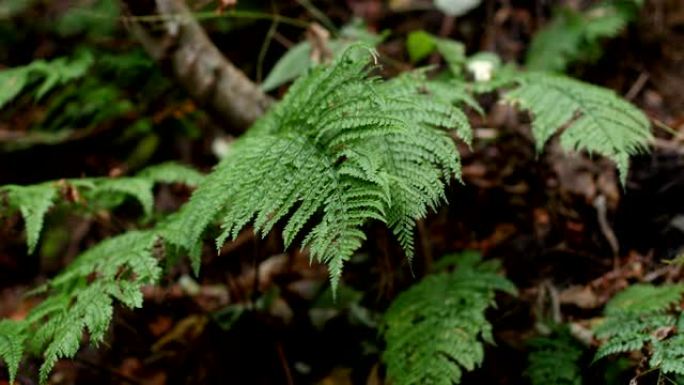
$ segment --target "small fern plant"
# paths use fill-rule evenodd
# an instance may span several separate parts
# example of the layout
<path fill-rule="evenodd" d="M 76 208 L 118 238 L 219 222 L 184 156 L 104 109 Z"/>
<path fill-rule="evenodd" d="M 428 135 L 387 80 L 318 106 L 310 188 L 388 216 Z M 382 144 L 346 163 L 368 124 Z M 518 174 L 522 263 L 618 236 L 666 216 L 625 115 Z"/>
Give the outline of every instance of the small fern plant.
<path fill-rule="evenodd" d="M 424 384 L 447 385 L 460 383 L 463 372 L 472 370 L 481 364 L 484 358 L 483 342 L 493 343 L 492 328 L 485 316 L 486 309 L 494 305 L 495 291 L 502 291 L 515 296 L 516 289 L 511 282 L 498 274 L 500 266 L 497 260 L 483 261 L 477 252 L 466 252 L 462 254 L 443 257 L 456 267 L 452 272 L 429 275 L 402 293 L 394 300 L 384 316 L 383 334 L 387 345 L 383 357 L 387 367 L 387 374 L 394 385 Z"/>
<path fill-rule="evenodd" d="M 684 375 L 684 315 L 683 299 L 684 293 L 684 284 L 666 284 L 659 286 L 647 284 L 634 284 L 618 294 L 606 305 L 604 320 L 595 328 L 595 334 L 602 342 L 595 356 L 597 360 L 613 354 L 631 352 L 639 352 L 647 358 L 649 368 L 658 369 L 661 373 Z"/>
<path fill-rule="evenodd" d="M 530 340 L 528 344 L 530 350 L 526 374 L 532 385 L 582 385 L 582 379 L 580 361 L 584 353 L 582 345 L 574 339 L 567 327 L 558 327 L 549 335 L 536 337 Z"/>
<path fill-rule="evenodd" d="M 590 63 L 596 61 L 602 54 L 602 45 L 603 40 L 618 36 L 630 22 L 636 20 L 640 9 L 643 5 L 643 0 L 604 0 L 583 11 L 578 11 L 568 8 L 562 8 L 557 10 L 549 24 L 534 35 L 527 53 L 526 66 L 529 70 L 540 71 L 564 72 L 574 63 Z"/>

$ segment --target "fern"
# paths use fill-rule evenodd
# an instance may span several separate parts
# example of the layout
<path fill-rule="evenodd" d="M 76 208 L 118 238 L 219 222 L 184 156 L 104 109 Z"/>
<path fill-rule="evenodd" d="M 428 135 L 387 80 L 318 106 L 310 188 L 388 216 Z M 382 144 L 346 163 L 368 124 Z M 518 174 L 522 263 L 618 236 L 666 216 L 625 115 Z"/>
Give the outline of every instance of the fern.
<path fill-rule="evenodd" d="M 645 284 L 637 284 L 631 286 L 614 297 L 607 305 L 605 311 L 606 318 L 595 330 L 597 337 L 604 340 L 596 353 L 596 360 L 612 354 L 638 351 L 642 350 L 650 355 L 649 363 L 651 367 L 660 369 L 664 373 L 684 374 L 684 340 L 681 333 L 684 320 L 681 303 L 684 292 L 684 285 L 663 285 L 658 287 Z"/>
<path fill-rule="evenodd" d="M 40 369 L 40 383 L 45 383 L 49 373 L 59 359 L 73 357 L 79 348 L 83 332 L 87 330 L 92 344 L 97 345 L 103 340 L 112 317 L 115 299 L 132 309 L 142 306 L 142 294 L 140 290 L 143 285 L 157 283 L 161 272 L 155 252 L 155 246 L 159 237 L 157 231 L 132 231 L 106 240 L 82 254 L 62 273 L 48 283 L 46 289 L 52 295 L 33 309 L 25 319 L 17 322 L 7 321 L 0 322 L 0 355 L 7 362 L 11 378 L 15 376 L 23 351 L 42 352 L 44 361 Z"/>
<path fill-rule="evenodd" d="M 55 59 L 48 62 L 41 60 L 34 61 L 25 66 L 8 69 L 0 72 L 0 110 L 9 102 L 15 98 L 26 88 L 33 86 L 38 87 L 34 90 L 36 99 L 40 99 L 57 85 L 63 84 L 83 76 L 92 64 L 94 60 L 91 54 L 86 51 L 83 51 L 72 59 L 62 58 Z"/>
<path fill-rule="evenodd" d="M 507 280 L 496 273 L 499 265 L 494 262 L 481 262 L 479 255 L 465 254 L 456 260 L 459 266 L 456 270 L 450 273 L 430 275 L 401 294 L 395 299 L 385 314 L 383 332 L 387 345 L 383 358 L 387 365 L 388 376 L 396 385 L 411 384 L 455 384 L 460 382 L 463 370 L 472 370 L 482 363 L 484 352 L 481 340 L 492 344 L 491 326 L 485 318 L 485 310 L 494 304 L 495 289 L 515 294 L 515 287 Z"/>
<path fill-rule="evenodd" d="M 19 210 L 24 220 L 26 228 L 28 250 L 31 254 L 37 245 L 43 225 L 45 216 L 51 207 L 55 205 L 64 189 L 73 189 L 91 206 L 113 208 L 122 203 L 125 197 L 131 197 L 137 200 L 142 207 L 145 215 L 149 217 L 153 210 L 154 201 L 153 188 L 155 183 L 183 183 L 193 186 L 199 183 L 202 178 L 201 174 L 180 164 L 170 163 L 165 163 L 142 170 L 139 174 L 133 177 L 111 178 L 85 178 L 46 182 L 34 185 L 24 186 L 12 185 L 0 186 L 0 192 L 6 194 L 10 208 Z"/>
<path fill-rule="evenodd" d="M 531 350 L 528 357 L 529 364 L 526 373 L 533 385 L 582 385 L 581 369 L 579 365 L 579 361 L 583 354 L 582 346 L 574 339 L 567 328 L 563 328 L 550 336 L 538 337 L 533 339 L 528 343 Z"/>
<path fill-rule="evenodd" d="M 0 323 L 0 359 L 6 363 L 10 376 L 10 384 L 14 383 L 14 381 L 24 350 L 24 343 L 26 336 L 24 332 L 22 323 L 16 321 L 6 320 L 2 320 Z"/>
<path fill-rule="evenodd" d="M 533 72 L 520 74 L 512 79 L 518 86 L 505 94 L 504 100 L 530 112 L 532 116 L 532 130 L 537 148 L 541 150 L 546 142 L 560 129 L 564 129 L 560 136 L 561 146 L 567 151 L 583 150 L 608 157 L 615 162 L 620 173 L 621 182 L 625 182 L 629 165 L 629 157 L 644 150 L 651 139 L 650 125 L 646 116 L 632 105 L 620 98 L 612 91 L 561 76 Z"/>
<path fill-rule="evenodd" d="M 624 30 L 627 24 L 634 20 L 642 1 L 632 0 L 608 0 L 595 5 L 584 12 L 580 12 L 567 8 L 560 9 L 554 16 L 551 22 L 540 31 L 535 34 L 527 54 L 526 66 L 529 70 L 540 71 L 564 72 L 568 66 L 576 62 L 593 62 L 601 55 L 601 43 L 603 39 L 615 37 Z"/>
<path fill-rule="evenodd" d="M 301 234 L 303 246 L 310 250 L 312 258 L 328 264 L 333 287 L 337 286 L 343 264 L 361 245 L 366 238 L 361 228 L 373 219 L 385 223 L 392 229 L 409 257 L 413 251 L 413 229 L 416 220 L 443 201 L 445 186 L 453 176 L 460 176 L 459 155 L 447 130 L 453 130 L 468 142 L 471 135 L 466 115 L 448 103 L 426 95 L 421 74 L 410 74 L 386 82 L 369 76 L 369 60 L 358 57 L 366 51 L 355 47 L 348 50 L 330 66 L 320 66 L 295 82 L 281 103 L 255 124 L 245 136 L 234 143 L 230 153 L 202 183 L 178 218 L 176 230 L 186 229 L 187 237 L 180 243 L 187 249 L 196 251 L 203 231 L 215 217 L 221 220 L 222 233 L 217 240 L 218 247 L 228 238 L 234 238 L 247 224 L 252 223 L 256 232 L 266 234 L 280 221 L 285 221 L 283 236 L 286 246 L 291 245 Z M 313 227 L 307 232 L 303 231 L 308 223 Z M 194 266 L 200 265 L 195 252 Z"/>

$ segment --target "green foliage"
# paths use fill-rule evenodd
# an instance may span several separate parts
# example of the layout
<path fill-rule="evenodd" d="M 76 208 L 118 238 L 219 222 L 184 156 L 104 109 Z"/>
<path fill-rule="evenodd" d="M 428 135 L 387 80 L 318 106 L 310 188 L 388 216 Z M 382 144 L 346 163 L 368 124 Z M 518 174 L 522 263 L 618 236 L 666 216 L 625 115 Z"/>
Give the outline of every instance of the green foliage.
<path fill-rule="evenodd" d="M 36 99 L 40 99 L 56 86 L 72 81 L 83 76 L 89 68 L 93 62 L 93 58 L 88 51 L 82 51 L 72 59 L 60 58 L 47 62 L 43 60 L 36 60 L 25 66 L 8 69 L 0 72 L 0 109 L 20 94 L 25 89 L 29 87 L 35 87 L 34 95 Z"/>
<path fill-rule="evenodd" d="M 649 357 L 649 366 L 659 369 L 664 373 L 684 374 L 684 339 L 681 333 L 684 326 L 684 314 L 681 303 L 684 292 L 684 284 L 671 284 L 659 286 L 654 286 L 646 284 L 636 284 L 629 287 L 614 297 L 605 308 L 605 320 L 597 326 L 595 332 L 597 337 L 604 340 L 596 354 L 596 360 L 612 354 L 639 351 L 645 352 Z"/>
<path fill-rule="evenodd" d="M 26 336 L 23 329 L 23 325 L 19 322 L 8 320 L 2 320 L 0 323 L 0 359 L 4 361 L 10 374 L 10 384 L 14 383 L 14 381 L 24 350 L 24 343 Z"/>
<path fill-rule="evenodd" d="M 26 186 L 12 185 L 0 186 L 0 193 L 5 193 L 10 208 L 19 210 L 25 222 L 27 242 L 29 253 L 33 252 L 38 243 L 43 226 L 44 218 L 48 211 L 58 200 L 61 195 L 66 195 L 65 203 L 75 203 L 70 201 L 75 193 L 84 199 L 85 203 L 90 209 L 101 208 L 111 209 L 123 203 L 126 197 L 134 198 L 142 207 L 147 218 L 152 214 L 154 202 L 153 189 L 155 183 L 183 183 L 193 186 L 198 184 L 202 178 L 200 174 L 190 168 L 174 163 L 165 163 L 142 170 L 139 174 L 133 177 L 109 178 L 84 178 L 45 182 L 39 184 Z"/>
<path fill-rule="evenodd" d="M 293 85 L 284 100 L 253 126 L 247 134 L 234 143 L 229 154 L 202 183 L 180 215 L 177 226 L 188 234 L 181 246 L 195 251 L 205 227 L 215 218 L 221 218 L 222 233 L 217 240 L 217 247 L 251 222 L 256 232 L 266 234 L 278 221 L 287 219 L 282 235 L 287 246 L 303 233 L 302 245 L 310 250 L 312 258 L 328 264 L 333 287 L 337 286 L 344 262 L 358 249 L 365 238 L 362 227 L 372 220 L 383 222 L 391 228 L 410 257 L 413 251 L 413 230 L 416 219 L 423 217 L 444 199 L 444 188 L 451 178 L 460 174 L 459 158 L 449 129 L 468 142 L 472 133 L 465 115 L 445 101 L 429 97 L 422 86 L 425 82 L 421 74 L 408 74 L 386 82 L 368 76 L 368 57 L 359 60 L 360 48 L 352 48 L 332 65 L 318 67 Z M 303 235 L 308 222 L 313 228 Z"/>
<path fill-rule="evenodd" d="M 531 350 L 528 357 L 529 364 L 526 373 L 533 385 L 582 385 L 581 367 L 578 364 L 583 354 L 582 346 L 574 339 L 567 328 L 559 328 L 556 332 L 549 336 L 545 336 L 537 337 L 531 340 L 528 345 Z"/>
<path fill-rule="evenodd" d="M 83 253 L 62 273 L 49 282 L 45 288 L 51 296 L 33 309 L 23 321 L 0 321 L 0 356 L 7 362 L 11 378 L 15 376 L 21 356 L 27 351 L 41 353 L 44 359 L 40 372 L 41 383 L 45 383 L 49 373 L 58 359 L 73 357 L 79 348 L 83 332 L 87 330 L 92 344 L 97 345 L 103 340 L 112 317 L 115 299 L 132 309 L 142 306 L 141 286 L 157 282 L 161 272 L 154 247 L 159 237 L 154 231 L 130 231 L 122 235 L 108 239 Z"/>
<path fill-rule="evenodd" d="M 393 302 L 385 315 L 383 332 L 387 345 L 383 358 L 387 365 L 387 373 L 393 384 L 399 385 L 420 384 L 456 384 L 460 382 L 463 370 L 472 370 L 482 363 L 484 352 L 482 341 L 492 343 L 491 326 L 485 317 L 485 310 L 494 304 L 494 296 L 497 289 L 514 295 L 516 291 L 512 283 L 497 274 L 500 265 L 495 261 L 482 262 L 478 254 L 466 253 L 455 261 L 458 267 L 454 272 L 430 275 L 400 294 Z"/>
<path fill-rule="evenodd" d="M 568 8 L 558 10 L 549 24 L 535 35 L 530 45 L 526 60 L 526 67 L 531 70 L 540 71 L 564 72 L 569 65 L 578 62 L 593 62 L 601 56 L 601 42 L 605 39 L 615 37 L 623 31 L 627 24 L 635 19 L 642 2 L 637 0 L 606 0 L 583 12 L 576 11 Z"/>
<path fill-rule="evenodd" d="M 629 165 L 629 157 L 644 150 L 652 137 L 648 118 L 639 110 L 619 97 L 612 91 L 562 76 L 531 72 L 520 74 L 512 79 L 518 86 L 505 94 L 504 100 L 530 112 L 532 117 L 532 132 L 538 149 L 541 150 L 546 142 L 558 131 L 563 129 L 560 138 L 561 146 L 567 151 L 583 150 L 608 157 L 616 163 L 623 183 L 625 182 Z"/>
<path fill-rule="evenodd" d="M 51 282 L 50 286 L 55 293 L 40 305 L 33 309 L 25 321 L 34 332 L 28 342 L 34 351 L 43 351 L 44 362 L 40 371 L 41 382 L 45 382 L 50 371 L 59 358 L 72 357 L 77 352 L 83 331 L 88 330 L 91 343 L 96 345 L 103 340 L 113 313 L 113 299 L 116 299 L 128 307 L 134 308 L 142 306 L 142 295 L 140 291 L 142 285 L 156 282 L 161 272 L 153 252 L 157 236 L 152 232 L 142 232 L 130 231 L 122 235 L 108 239 L 79 256 L 68 268 Z M 91 275 L 96 275 L 93 282 L 86 281 Z"/>
<path fill-rule="evenodd" d="M 466 61 L 465 48 L 462 43 L 452 40 L 438 37 L 421 30 L 409 33 L 406 43 L 407 52 L 412 63 L 416 63 L 426 58 L 436 51 L 442 56 L 448 65 L 453 76 L 460 77 L 462 73 L 462 68 Z"/>

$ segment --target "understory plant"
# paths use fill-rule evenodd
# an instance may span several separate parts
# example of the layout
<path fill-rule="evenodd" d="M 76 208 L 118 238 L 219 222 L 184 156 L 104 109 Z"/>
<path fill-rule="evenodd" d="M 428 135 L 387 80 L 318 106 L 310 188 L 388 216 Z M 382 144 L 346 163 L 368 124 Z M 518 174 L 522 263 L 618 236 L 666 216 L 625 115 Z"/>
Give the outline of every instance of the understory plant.
<path fill-rule="evenodd" d="M 231 145 L 227 155 L 206 177 L 173 163 L 154 167 L 132 177 L 79 179 L 1 188 L 5 212 L 19 211 L 24 219 L 29 250 L 35 250 L 45 217 L 54 205 L 77 205 L 70 197 L 81 196 L 86 205 L 112 207 L 131 196 L 139 202 L 148 218 L 140 228 L 109 238 L 81 254 L 65 270 L 36 291 L 45 299 L 22 320 L 0 320 L 0 357 L 6 362 L 12 382 L 26 353 L 44 357 L 39 379 L 44 384 L 57 360 L 76 355 L 85 330 L 92 345 L 103 342 L 117 301 L 131 308 L 142 306 L 141 287 L 157 283 L 169 256 L 189 255 L 194 271 L 200 271 L 202 243 L 209 227 L 219 227 L 214 242 L 217 249 L 249 226 L 261 237 L 277 228 L 287 248 L 297 245 L 308 252 L 311 259 L 328 265 L 333 293 L 339 285 L 345 264 L 367 240 L 366 226 L 379 221 L 390 229 L 409 260 L 413 257 L 415 222 L 445 203 L 445 188 L 460 179 L 461 165 L 456 140 L 470 146 L 473 135 L 466 110 L 482 111 L 476 97 L 481 93 L 499 95 L 501 100 L 529 114 L 536 147 L 539 151 L 557 134 L 564 149 L 604 156 L 616 163 L 623 184 L 628 173 L 629 157 L 646 149 L 651 136 L 649 121 L 644 114 L 610 90 L 559 75 L 522 71 L 510 66 L 500 66 L 479 56 L 468 58 L 454 50 L 456 42 L 447 48 L 450 74 L 431 80 L 425 70 L 415 70 L 387 80 L 376 75 L 377 52 L 363 45 L 353 45 L 331 63 L 316 66 L 293 83 L 282 100 Z M 383 357 L 394 383 L 459 383 L 463 370 L 472 370 L 483 361 L 482 341 L 494 341 L 484 311 L 493 304 L 495 291 L 515 292 L 513 285 L 497 274 L 498 265 L 472 256 L 459 259 L 451 272 L 429 276 L 399 296 L 385 315 L 386 352 Z M 183 183 L 198 186 L 187 203 L 169 216 L 153 215 L 152 187 L 156 183 Z M 657 353 L 652 363 L 670 362 L 664 353 Z M 473 68 L 484 67 L 488 74 L 472 78 Z"/>

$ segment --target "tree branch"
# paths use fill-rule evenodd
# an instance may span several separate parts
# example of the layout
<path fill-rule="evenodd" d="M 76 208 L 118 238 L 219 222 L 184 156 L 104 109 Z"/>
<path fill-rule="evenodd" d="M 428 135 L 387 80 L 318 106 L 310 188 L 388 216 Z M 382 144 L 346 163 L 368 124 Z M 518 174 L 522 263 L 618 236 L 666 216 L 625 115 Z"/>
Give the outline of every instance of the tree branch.
<path fill-rule="evenodd" d="M 145 49 L 162 67 L 170 68 L 175 78 L 194 99 L 215 117 L 240 131 L 244 130 L 263 114 L 272 102 L 271 98 L 267 95 L 243 73 L 222 55 L 193 16 L 183 0 L 156 0 L 156 6 L 163 28 L 162 35 L 152 33 L 133 17 L 126 18 L 128 28 Z M 122 0 L 124 7 L 130 15 L 136 15 L 136 11 L 141 9 L 139 0 Z"/>

